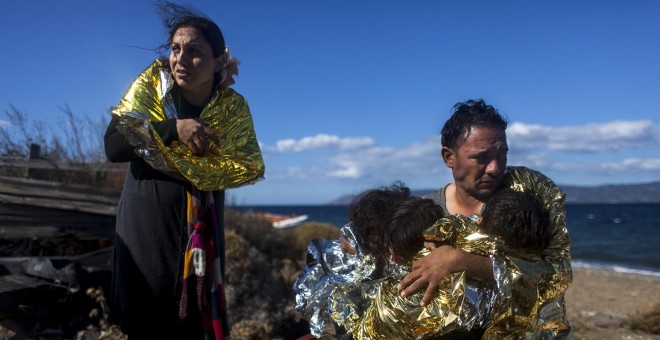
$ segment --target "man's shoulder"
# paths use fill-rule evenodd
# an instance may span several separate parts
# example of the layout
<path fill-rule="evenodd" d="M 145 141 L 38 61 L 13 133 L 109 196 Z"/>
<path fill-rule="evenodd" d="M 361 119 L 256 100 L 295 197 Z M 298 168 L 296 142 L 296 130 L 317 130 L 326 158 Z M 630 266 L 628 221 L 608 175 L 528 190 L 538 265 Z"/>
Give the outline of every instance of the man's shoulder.
<path fill-rule="evenodd" d="M 440 203 L 441 200 L 444 200 L 444 191 L 445 187 L 443 187 L 421 196 L 421 198 L 427 199 L 431 199 L 437 203 Z"/>
<path fill-rule="evenodd" d="M 446 197 L 445 192 L 446 188 L 451 184 L 449 183 L 443 187 L 426 195 L 423 195 L 422 198 L 429 199 L 433 200 L 437 205 L 441 206 L 445 215 L 449 215 L 449 213 L 446 206 Z"/>

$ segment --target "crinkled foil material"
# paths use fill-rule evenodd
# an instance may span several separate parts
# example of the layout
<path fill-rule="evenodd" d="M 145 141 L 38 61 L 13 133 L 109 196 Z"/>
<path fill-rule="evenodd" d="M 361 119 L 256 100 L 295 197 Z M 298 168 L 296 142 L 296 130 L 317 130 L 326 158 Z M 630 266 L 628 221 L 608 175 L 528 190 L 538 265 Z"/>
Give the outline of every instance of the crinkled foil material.
<path fill-rule="evenodd" d="M 167 63 L 161 60 L 157 60 L 136 78 L 118 105 L 112 110 L 112 114 L 120 117 L 119 130 L 135 148 L 137 154 L 154 168 L 175 178 L 187 180 L 200 190 L 209 191 L 234 188 L 253 183 L 263 177 L 265 168 L 246 100 L 230 88 L 219 88 L 199 116 L 217 135 L 220 141 L 220 145 L 211 144 L 209 152 L 203 156 L 193 155 L 188 147 L 177 142 L 165 145 L 150 123 L 176 117 L 176 113 L 170 93 L 172 82 Z"/>
<path fill-rule="evenodd" d="M 435 297 L 426 307 L 419 306 L 425 291 L 419 291 L 405 299 L 400 297 L 397 286 L 400 281 L 409 271 L 414 261 L 428 254 L 429 250 L 424 249 L 406 265 L 404 270 L 385 279 L 356 282 L 336 288 L 331 300 L 338 310 L 331 314 L 336 323 L 347 329 L 354 339 L 429 339 L 448 334 L 455 330 L 468 331 L 476 327 L 483 328 L 490 319 L 492 307 L 494 303 L 495 295 L 492 288 L 475 281 L 468 281 L 463 272 L 452 274 L 440 283 Z M 500 244 L 496 238 L 480 233 L 472 219 L 462 216 L 450 216 L 439 221 L 425 232 L 425 239 L 434 241 L 447 242 L 481 255 L 488 255 L 495 252 L 496 244 Z M 361 313 L 354 312 L 355 304 L 350 299 L 366 300 L 366 309 Z"/>
<path fill-rule="evenodd" d="M 437 296 L 425 308 L 418 306 L 425 292 L 421 291 L 401 300 L 396 287 L 407 270 L 390 270 L 387 279 L 371 280 L 368 275 L 358 275 L 344 283 L 338 283 L 324 293 L 323 309 L 316 309 L 320 314 L 329 313 L 334 321 L 348 331 L 354 339 L 425 339 L 446 335 L 455 330 L 468 331 L 473 328 L 486 328 L 485 339 L 557 339 L 570 337 L 571 330 L 566 319 L 563 294 L 572 281 L 569 240 L 565 224 L 564 195 L 552 181 L 540 173 L 523 167 L 509 167 L 505 180 L 507 185 L 516 190 L 534 192 L 550 211 L 554 233 L 550 247 L 540 256 L 508 248 L 497 238 L 481 233 L 473 219 L 458 215 L 444 218 L 426 231 L 425 236 L 426 240 L 444 241 L 464 250 L 492 258 L 496 287 L 491 287 L 466 279 L 463 273 L 455 273 L 440 284 Z M 418 256 L 424 256 L 429 252 L 423 249 Z M 319 319 L 311 319 L 312 329 Z M 364 261 L 356 267 L 362 270 Z M 328 335 L 320 331 L 316 336 Z M 314 308 L 314 304 L 309 304 L 307 308 Z"/>
<path fill-rule="evenodd" d="M 307 249 L 307 262 L 303 271 L 294 284 L 293 289 L 296 300 L 295 307 L 310 324 L 310 332 L 318 338 L 324 337 L 333 338 L 340 335 L 332 321 L 328 304 L 329 299 L 335 287 L 358 280 L 362 277 L 368 277 L 375 267 L 368 262 L 359 265 L 362 259 L 362 250 L 357 243 L 352 230 L 352 226 L 348 224 L 341 229 L 343 237 L 351 244 L 355 246 L 357 251 L 356 255 L 346 254 L 341 251 L 341 243 L 339 239 L 332 240 L 316 239 L 310 242 Z"/>
<path fill-rule="evenodd" d="M 572 281 L 572 273 L 569 237 L 565 222 L 564 192 L 542 173 L 523 167 L 509 167 L 506 176 L 506 182 L 512 189 L 534 193 L 544 204 L 550 213 L 553 236 L 550 246 L 544 251 L 541 257 L 527 254 L 505 253 L 494 256 L 494 274 L 499 296 L 494 311 L 492 320 L 484 335 L 485 339 L 557 339 L 570 338 L 572 331 L 565 314 L 564 293 Z"/>

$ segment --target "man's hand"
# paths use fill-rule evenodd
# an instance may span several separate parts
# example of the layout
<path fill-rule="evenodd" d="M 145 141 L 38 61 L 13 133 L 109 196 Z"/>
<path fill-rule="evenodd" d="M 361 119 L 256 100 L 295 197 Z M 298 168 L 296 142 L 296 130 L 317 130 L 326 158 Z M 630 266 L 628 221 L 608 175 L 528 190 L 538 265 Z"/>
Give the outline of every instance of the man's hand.
<path fill-rule="evenodd" d="M 220 145 L 220 142 L 216 134 L 200 120 L 190 118 L 192 119 L 178 119 L 176 122 L 176 127 L 180 142 L 190 147 L 193 154 L 202 155 L 206 153 L 209 149 L 209 140 L 213 141 L 216 145 Z"/>
<path fill-rule="evenodd" d="M 459 251 L 451 246 L 443 245 L 433 250 L 426 256 L 416 261 L 413 265 L 412 272 L 406 275 L 403 280 L 399 283 L 398 288 L 401 295 L 404 298 L 424 287 L 427 286 L 426 291 L 420 305 L 424 306 L 432 299 L 440 281 L 449 276 L 454 270 L 453 265 L 454 259 Z"/>
<path fill-rule="evenodd" d="M 420 305 L 424 306 L 429 303 L 434 296 L 440 282 L 452 273 L 466 271 L 467 276 L 479 280 L 493 280 L 492 267 L 492 261 L 487 257 L 470 254 L 447 245 L 441 245 L 434 249 L 426 256 L 416 261 L 413 265 L 412 271 L 399 283 L 398 288 L 401 296 L 405 298 L 427 285 L 426 290 Z"/>

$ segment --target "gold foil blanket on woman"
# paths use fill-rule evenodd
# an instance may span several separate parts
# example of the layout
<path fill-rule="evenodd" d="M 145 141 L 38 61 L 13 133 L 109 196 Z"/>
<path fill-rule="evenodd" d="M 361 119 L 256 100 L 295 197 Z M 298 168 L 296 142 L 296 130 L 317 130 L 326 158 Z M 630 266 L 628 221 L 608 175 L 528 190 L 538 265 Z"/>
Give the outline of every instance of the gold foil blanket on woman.
<path fill-rule="evenodd" d="M 135 148 L 135 152 L 154 168 L 178 179 L 186 180 L 200 190 L 209 191 L 228 189 L 252 183 L 262 178 L 265 169 L 248 105 L 243 97 L 230 88 L 218 88 L 198 118 L 216 133 L 220 141 L 220 145 L 211 142 L 208 153 L 202 156 L 194 155 L 189 147 L 175 141 L 166 146 L 153 127 L 152 122 L 178 118 L 170 93 L 173 83 L 166 61 L 156 60 L 135 79 L 118 105 L 112 110 L 112 114 L 120 118 L 118 129 Z"/>

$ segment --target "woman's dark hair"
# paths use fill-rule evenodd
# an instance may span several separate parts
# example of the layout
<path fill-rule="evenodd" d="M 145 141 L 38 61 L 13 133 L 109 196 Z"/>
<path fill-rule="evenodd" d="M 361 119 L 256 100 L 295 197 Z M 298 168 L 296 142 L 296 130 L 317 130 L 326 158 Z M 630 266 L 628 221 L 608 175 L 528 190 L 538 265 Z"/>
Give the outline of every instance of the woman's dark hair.
<path fill-rule="evenodd" d="M 208 18 L 189 7 L 176 4 L 165 1 L 158 1 L 156 6 L 161 16 L 164 26 L 168 32 L 168 41 L 158 49 L 162 51 L 169 49 L 174 35 L 179 28 L 186 27 L 194 28 L 202 34 L 211 47 L 213 52 L 213 56 L 217 58 L 225 53 L 225 42 L 224 37 L 218 25 Z"/>
<path fill-rule="evenodd" d="M 493 106 L 489 105 L 481 98 L 476 100 L 468 100 L 464 102 L 460 102 L 454 105 L 452 115 L 445 123 L 442 129 L 441 136 L 442 134 L 441 142 L 443 147 L 454 148 L 463 141 L 461 140 L 467 137 L 473 127 L 494 127 L 506 130 L 508 123 L 508 119 L 501 116 L 498 111 Z"/>
<path fill-rule="evenodd" d="M 349 217 L 353 225 L 356 239 L 363 249 L 366 254 L 371 254 L 376 260 L 376 276 L 382 276 L 384 266 L 389 255 L 389 251 L 385 243 L 385 235 L 387 232 L 387 227 L 395 209 L 401 202 L 410 197 L 410 190 L 400 182 L 396 182 L 390 186 L 368 190 L 363 192 L 353 199 L 349 209 Z"/>
<path fill-rule="evenodd" d="M 443 216 L 442 207 L 436 204 L 432 199 L 428 199 L 417 197 L 410 197 L 399 205 L 395 210 L 387 231 L 386 243 L 391 252 L 395 255 L 396 260 L 405 262 L 413 258 L 424 245 L 425 240 L 423 235 L 424 231 L 430 227 Z"/>
<path fill-rule="evenodd" d="M 540 253 L 548 247 L 552 238 L 552 231 L 550 227 L 550 219 L 549 212 L 535 196 L 528 192 L 521 192 L 506 188 L 496 192 L 487 203 L 482 213 L 482 220 L 480 227 L 488 234 L 501 237 L 506 245 L 513 248 L 532 250 L 536 253 Z"/>

